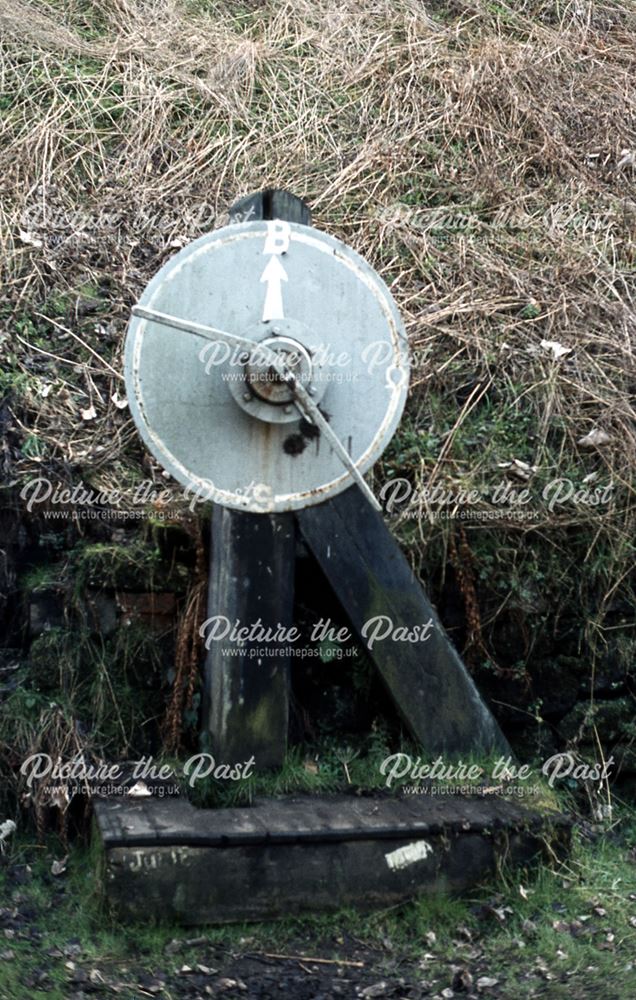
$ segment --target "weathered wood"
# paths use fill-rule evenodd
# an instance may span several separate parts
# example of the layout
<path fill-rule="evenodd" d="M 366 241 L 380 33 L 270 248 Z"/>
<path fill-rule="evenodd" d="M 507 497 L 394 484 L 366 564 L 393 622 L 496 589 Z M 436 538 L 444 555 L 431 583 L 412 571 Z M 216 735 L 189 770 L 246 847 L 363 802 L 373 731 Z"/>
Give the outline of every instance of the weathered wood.
<path fill-rule="evenodd" d="M 435 794 L 435 786 L 429 783 L 427 795 L 301 795 L 276 799 L 257 800 L 253 806 L 212 809 L 197 809 L 184 797 L 158 799 L 153 796 L 137 800 L 122 798 L 98 799 L 95 804 L 104 847 L 127 846 L 224 846 L 249 844 L 378 839 L 446 833 L 477 832 L 505 827 L 543 827 L 546 817 L 518 801 L 492 796 L 447 796 Z M 556 823 L 564 821 L 557 814 Z"/>
<path fill-rule="evenodd" d="M 525 863 L 542 852 L 549 841 L 551 851 L 562 855 L 569 845 L 570 821 L 558 814 L 542 815 L 518 803 L 488 797 L 432 799 L 428 796 L 358 799 L 350 796 L 299 798 L 258 803 L 243 809 L 196 810 L 184 800 L 152 801 L 109 800 L 96 802 L 96 818 L 104 852 L 106 897 L 120 919 L 173 920 L 188 924 L 276 918 L 294 913 L 330 910 L 351 904 L 363 908 L 394 905 L 423 892 L 466 889 L 495 871 L 498 862 Z"/>
<path fill-rule="evenodd" d="M 257 221 L 263 219 L 279 219 L 311 226 L 311 213 L 307 205 L 301 199 L 287 191 L 275 189 L 265 189 L 265 190 L 251 194 L 235 202 L 228 211 L 230 222 L 242 222 Z"/>
<path fill-rule="evenodd" d="M 260 770 L 281 765 L 287 748 L 289 690 L 289 658 L 285 656 L 285 643 L 246 642 L 242 644 L 223 639 L 210 642 L 205 664 L 206 686 L 204 706 L 204 729 L 208 732 L 212 751 L 219 762 L 240 763 L 254 756 L 256 768 Z M 235 512 L 226 508 L 215 507 L 212 518 L 208 618 L 224 616 L 233 624 L 237 620 L 243 628 L 261 622 L 263 627 L 290 626 L 293 621 L 293 602 L 295 534 L 293 517 L 285 515 L 261 515 Z"/>
<path fill-rule="evenodd" d="M 210 646 L 205 663 L 205 685 L 203 715 L 203 733 L 219 760 L 238 763 L 254 756 L 258 770 L 282 765 L 287 748 L 290 659 L 283 654 L 267 658 L 253 656 L 259 643 L 245 645 L 241 650 L 234 644 L 216 640 Z M 216 507 L 212 517 L 208 618 L 223 615 L 242 626 L 250 626 L 260 620 L 264 628 L 289 627 L 293 622 L 294 532 L 293 514 L 254 515 Z M 276 218 L 310 225 L 311 217 L 308 208 L 301 200 L 285 191 L 268 190 L 250 195 L 234 204 L 229 211 L 230 223 Z"/>
<path fill-rule="evenodd" d="M 496 722 L 480 696 L 474 683 L 420 584 L 379 513 L 373 510 L 357 488 L 353 487 L 319 506 L 306 508 L 295 513 L 301 533 L 340 601 L 361 641 L 367 648 L 412 736 L 429 752 L 507 751 L 507 744 Z M 388 616 L 395 628 L 404 627 L 408 630 L 433 622 L 424 641 L 397 641 L 390 636 L 374 643 L 372 649 L 362 633 L 366 622 L 380 615 Z"/>

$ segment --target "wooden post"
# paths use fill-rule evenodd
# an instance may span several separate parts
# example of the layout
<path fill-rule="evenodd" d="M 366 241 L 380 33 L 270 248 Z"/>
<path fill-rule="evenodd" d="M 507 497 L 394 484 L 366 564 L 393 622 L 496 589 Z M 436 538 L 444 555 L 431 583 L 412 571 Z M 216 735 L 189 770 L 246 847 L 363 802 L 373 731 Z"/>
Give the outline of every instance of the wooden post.
<path fill-rule="evenodd" d="M 254 757 L 256 769 L 274 768 L 282 764 L 287 750 L 290 663 L 284 652 L 285 642 L 264 643 L 256 640 L 240 645 L 229 637 L 210 642 L 205 663 L 205 690 L 203 720 L 203 743 L 208 742 L 217 762 L 234 763 Z M 294 514 L 250 514 L 216 506 L 212 515 L 208 611 L 208 619 L 222 616 L 245 627 L 260 622 L 263 628 L 289 627 L 293 624 L 295 528 Z M 230 223 L 275 219 L 311 224 L 310 212 L 301 200 L 284 191 L 270 190 L 251 195 L 235 203 L 230 210 Z M 279 655 L 266 655 L 275 648 L 284 651 Z"/>
<path fill-rule="evenodd" d="M 348 616 L 353 627 L 381 675 L 412 737 L 430 753 L 508 752 L 510 748 L 448 636 L 419 582 L 379 513 L 372 508 L 356 485 L 321 504 L 298 511 L 296 516 L 302 536 L 316 559 Z M 420 639 L 412 642 L 416 627 L 420 630 Z"/>

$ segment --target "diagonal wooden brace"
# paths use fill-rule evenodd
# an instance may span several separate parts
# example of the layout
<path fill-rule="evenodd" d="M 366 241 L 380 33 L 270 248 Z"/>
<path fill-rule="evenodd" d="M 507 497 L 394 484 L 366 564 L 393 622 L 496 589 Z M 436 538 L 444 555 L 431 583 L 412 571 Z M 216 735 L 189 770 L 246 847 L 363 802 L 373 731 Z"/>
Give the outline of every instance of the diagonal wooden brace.
<path fill-rule="evenodd" d="M 380 673 L 412 737 L 429 753 L 507 751 L 507 743 L 446 632 L 419 582 L 379 513 L 370 506 L 356 486 L 321 504 L 297 512 L 296 517 L 303 538 L 317 560 L 349 618 L 352 626 Z M 394 638 L 396 628 L 412 633 L 416 626 L 423 628 L 424 639 L 412 642 Z M 383 620 L 367 624 L 382 615 Z M 372 637 L 388 633 L 385 639 Z"/>

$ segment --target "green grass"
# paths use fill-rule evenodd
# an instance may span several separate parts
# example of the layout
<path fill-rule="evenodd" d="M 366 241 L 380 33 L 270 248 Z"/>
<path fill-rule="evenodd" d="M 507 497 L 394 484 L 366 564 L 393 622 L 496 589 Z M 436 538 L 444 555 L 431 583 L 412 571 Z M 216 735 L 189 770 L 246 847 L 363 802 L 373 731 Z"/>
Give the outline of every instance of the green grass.
<path fill-rule="evenodd" d="M 156 764 L 168 763 L 187 796 L 199 807 L 216 807 L 250 804 L 254 799 L 288 794 L 339 793 L 355 790 L 382 790 L 398 796 L 406 786 L 420 785 L 423 780 L 413 776 L 410 769 L 393 778 L 389 773 L 392 764 L 380 767 L 390 755 L 401 754 L 410 758 L 413 766 L 432 765 L 435 759 L 422 754 L 412 742 L 379 729 L 367 735 L 352 736 L 348 739 L 325 737 L 293 747 L 288 752 L 282 766 L 274 771 L 253 773 L 249 778 L 235 782 L 202 778 L 190 784 L 181 761 L 166 757 L 158 758 Z M 477 766 L 481 775 L 473 781 L 452 776 L 432 779 L 431 783 L 437 788 L 446 788 L 469 784 L 478 785 L 492 783 L 493 768 L 500 760 L 500 755 L 487 757 L 467 753 L 460 758 L 444 755 L 444 765 L 455 768 Z M 540 762 L 531 763 L 531 776 L 523 782 L 503 778 L 505 785 L 523 784 L 527 791 L 522 800 L 529 805 L 551 810 L 560 808 L 558 797 L 541 773 Z"/>

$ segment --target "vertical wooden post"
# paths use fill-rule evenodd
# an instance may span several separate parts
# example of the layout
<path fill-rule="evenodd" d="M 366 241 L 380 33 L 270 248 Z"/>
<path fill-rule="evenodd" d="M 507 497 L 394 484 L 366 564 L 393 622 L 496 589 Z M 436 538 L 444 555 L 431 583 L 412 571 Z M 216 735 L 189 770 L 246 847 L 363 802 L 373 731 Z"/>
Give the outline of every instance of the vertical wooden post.
<path fill-rule="evenodd" d="M 209 641 L 205 664 L 205 690 L 203 720 L 204 742 L 208 742 L 217 762 L 232 763 L 254 758 L 256 770 L 282 765 L 287 748 L 290 664 L 284 650 L 288 644 L 251 641 L 239 645 L 229 634 L 225 639 Z M 243 627 L 260 623 L 263 628 L 290 627 L 293 623 L 295 537 L 294 514 L 250 514 L 215 506 L 212 518 L 208 610 L 208 620 L 220 616 Z M 237 202 L 230 210 L 230 222 L 244 222 L 265 219 L 279 219 L 311 225 L 310 213 L 302 201 L 287 192 L 274 190 L 256 193 Z M 283 651 L 278 655 L 267 655 L 277 649 Z"/>
<path fill-rule="evenodd" d="M 240 644 L 227 637 L 209 643 L 205 669 L 208 695 L 205 723 L 214 757 L 220 762 L 233 763 L 254 757 L 257 770 L 282 765 L 287 745 L 290 659 L 284 655 L 284 643 L 266 643 L 255 640 Z M 242 628 L 261 622 L 264 628 L 293 625 L 295 528 L 293 516 L 243 513 L 218 506 L 213 510 L 208 605 L 208 617 L 225 616 L 233 626 L 237 620 Z M 270 656 L 277 648 L 283 648 L 283 654 Z"/>

